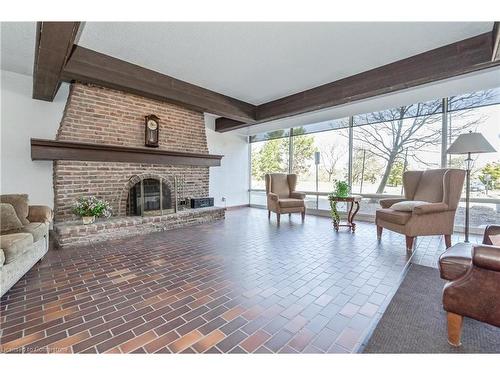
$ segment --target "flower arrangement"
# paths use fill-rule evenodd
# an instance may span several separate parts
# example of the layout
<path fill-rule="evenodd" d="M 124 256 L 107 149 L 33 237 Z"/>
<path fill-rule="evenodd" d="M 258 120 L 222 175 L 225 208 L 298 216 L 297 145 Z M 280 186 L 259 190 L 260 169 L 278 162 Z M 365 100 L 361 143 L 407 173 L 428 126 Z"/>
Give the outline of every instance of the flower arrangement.
<path fill-rule="evenodd" d="M 73 211 L 76 215 L 80 216 L 84 219 L 84 223 L 90 223 L 94 221 L 95 217 L 111 217 L 111 209 L 110 204 L 106 201 L 97 198 L 93 196 L 89 197 L 80 197 L 75 203 L 73 207 Z M 91 217 L 91 220 L 87 219 Z"/>

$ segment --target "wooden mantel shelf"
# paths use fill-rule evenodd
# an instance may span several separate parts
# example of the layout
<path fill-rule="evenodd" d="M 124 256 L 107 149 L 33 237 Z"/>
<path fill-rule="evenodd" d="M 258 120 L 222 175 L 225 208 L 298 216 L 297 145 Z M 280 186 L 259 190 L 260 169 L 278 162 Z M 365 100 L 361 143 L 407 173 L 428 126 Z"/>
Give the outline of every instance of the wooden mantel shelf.
<path fill-rule="evenodd" d="M 223 155 L 202 154 L 170 151 L 157 149 L 141 148 L 96 144 L 50 140 L 31 138 L 31 160 L 62 160 L 85 161 L 116 162 L 178 165 L 201 166 L 220 166 Z"/>

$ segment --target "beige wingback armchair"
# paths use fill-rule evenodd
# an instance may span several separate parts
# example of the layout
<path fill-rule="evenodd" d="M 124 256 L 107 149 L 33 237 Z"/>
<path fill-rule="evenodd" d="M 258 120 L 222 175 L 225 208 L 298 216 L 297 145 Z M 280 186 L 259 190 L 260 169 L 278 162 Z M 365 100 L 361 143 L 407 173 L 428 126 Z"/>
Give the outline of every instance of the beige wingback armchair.
<path fill-rule="evenodd" d="M 302 220 L 304 220 L 306 211 L 305 200 L 305 193 L 295 191 L 297 180 L 297 174 L 283 174 L 275 173 L 273 174 L 266 174 L 265 178 L 267 201 L 268 215 L 269 219 L 271 215 L 271 211 L 276 213 L 277 217 L 277 223 L 280 224 L 280 215 L 283 213 L 301 213 Z"/>
<path fill-rule="evenodd" d="M 419 236 L 434 235 L 444 235 L 447 248 L 451 246 L 451 235 L 453 231 L 455 214 L 461 195 L 466 171 L 458 169 L 436 169 L 424 171 L 406 171 L 403 176 L 403 181 L 405 196 L 401 198 L 385 199 L 379 200 L 382 208 L 376 211 L 377 234 L 380 241 L 383 227 L 406 236 L 406 247 L 408 251 L 412 251 L 415 238 Z M 391 208 L 395 203 L 402 201 L 422 201 L 430 203 L 416 207 L 411 211 L 397 211 Z"/>

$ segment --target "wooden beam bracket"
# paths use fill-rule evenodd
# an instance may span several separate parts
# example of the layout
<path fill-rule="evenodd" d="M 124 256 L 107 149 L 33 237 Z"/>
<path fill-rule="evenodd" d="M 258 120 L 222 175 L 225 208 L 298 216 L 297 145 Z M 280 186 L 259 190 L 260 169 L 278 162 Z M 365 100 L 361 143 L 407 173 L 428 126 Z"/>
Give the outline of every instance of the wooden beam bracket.
<path fill-rule="evenodd" d="M 52 102 L 61 84 L 61 73 L 70 55 L 80 28 L 80 22 L 37 22 L 37 29 L 34 66 L 33 75 L 33 98 Z"/>

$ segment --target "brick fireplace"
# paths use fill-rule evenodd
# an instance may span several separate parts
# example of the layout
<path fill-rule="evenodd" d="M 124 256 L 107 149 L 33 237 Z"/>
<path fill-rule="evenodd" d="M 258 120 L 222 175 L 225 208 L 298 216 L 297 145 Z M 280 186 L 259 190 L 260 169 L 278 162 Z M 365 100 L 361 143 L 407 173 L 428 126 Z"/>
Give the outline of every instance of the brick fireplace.
<path fill-rule="evenodd" d="M 163 221 L 175 222 L 175 226 L 182 226 L 184 216 L 186 223 L 194 223 L 195 212 L 181 214 L 173 211 L 184 198 L 208 197 L 209 167 L 204 166 L 65 160 L 55 160 L 53 173 L 54 192 L 55 234 L 61 244 L 68 244 L 72 241 L 63 238 L 66 232 L 81 232 L 86 235 L 90 231 L 97 231 L 108 222 L 118 227 L 137 226 L 141 220 L 150 220 L 145 216 L 173 216 Z M 144 115 L 154 114 L 160 118 L 159 150 L 208 154 L 208 150 L 203 113 L 172 104 L 98 86 L 73 83 L 71 89 L 62 120 L 56 137 L 56 141 L 78 142 L 116 146 L 144 148 Z M 113 217 L 90 226 L 80 227 L 77 218 L 72 212 L 72 205 L 79 197 L 92 195 L 106 200 L 112 205 Z M 199 218 L 202 221 L 224 217 L 216 208 L 200 210 L 206 214 Z M 135 200 L 131 193 L 142 186 L 149 195 L 147 203 L 143 200 Z M 107 236 L 99 236 L 100 241 L 109 237 L 115 238 L 121 234 L 114 233 Z M 150 207 L 142 211 L 137 209 L 137 202 L 143 202 L 144 208 Z M 130 216 L 142 216 L 131 221 Z M 156 230 L 169 229 L 163 225 Z M 154 193 L 156 185 L 159 193 Z M 163 194 L 159 196 L 160 186 Z"/>

